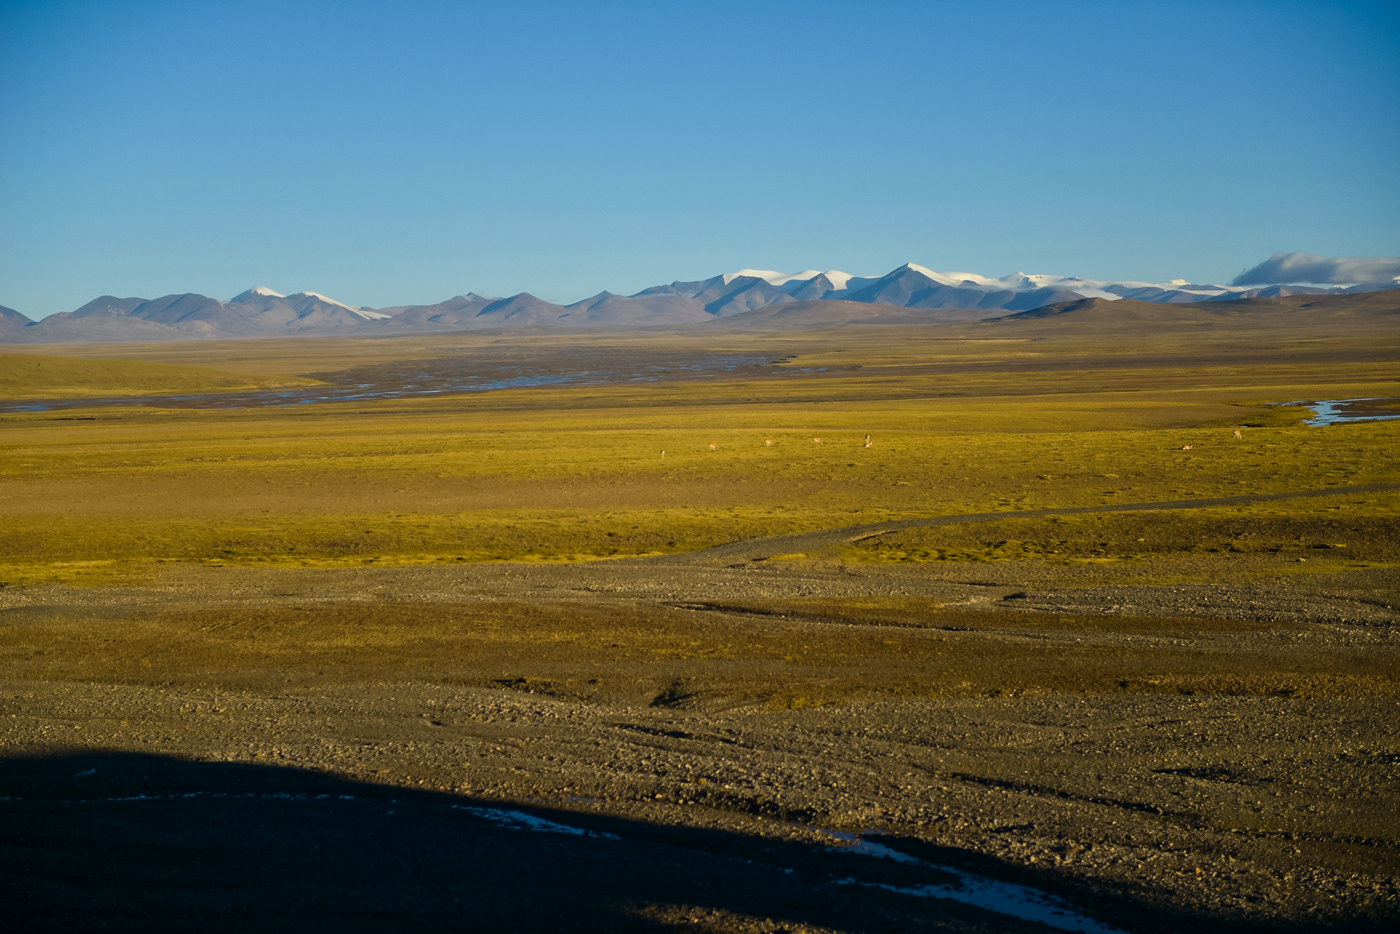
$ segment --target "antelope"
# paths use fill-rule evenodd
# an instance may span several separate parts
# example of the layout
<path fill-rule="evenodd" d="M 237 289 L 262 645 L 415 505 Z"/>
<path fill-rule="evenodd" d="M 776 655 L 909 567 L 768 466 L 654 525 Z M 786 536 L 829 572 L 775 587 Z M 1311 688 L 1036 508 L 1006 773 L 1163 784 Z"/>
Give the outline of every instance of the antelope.
<path fill-rule="evenodd" d="M 772 446 L 774 443 L 771 438 L 766 438 L 764 442 L 764 446 Z"/>
<path fill-rule="evenodd" d="M 1233 435 L 1234 439 L 1242 439 L 1242 431 L 1238 428 L 1233 429 Z"/>
<path fill-rule="evenodd" d="M 873 442 L 871 436 L 868 434 L 865 436 L 863 448 L 869 448 L 873 447 Z"/>
<path fill-rule="evenodd" d="M 822 438 L 818 437 L 814 437 L 813 440 L 815 445 L 819 446 L 823 444 Z"/>
<path fill-rule="evenodd" d="M 664 449 L 660 451 L 660 455 L 662 459 L 664 459 L 666 455 L 666 453 Z"/>
<path fill-rule="evenodd" d="M 717 450 L 717 444 L 711 442 L 708 446 L 708 450 L 712 452 Z"/>
<path fill-rule="evenodd" d="M 1193 445 L 1189 444 L 1186 444 L 1182 446 L 1181 450 L 1185 451 L 1193 449 Z"/>

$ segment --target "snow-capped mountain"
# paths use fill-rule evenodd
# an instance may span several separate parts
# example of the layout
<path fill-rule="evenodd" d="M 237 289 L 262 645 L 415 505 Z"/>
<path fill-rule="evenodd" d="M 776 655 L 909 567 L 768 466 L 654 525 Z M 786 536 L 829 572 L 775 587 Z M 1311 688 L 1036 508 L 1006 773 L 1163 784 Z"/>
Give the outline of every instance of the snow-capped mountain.
<path fill-rule="evenodd" d="M 881 277 L 858 277 L 836 270 L 809 270 L 789 274 L 766 270 L 744 269 L 718 277 L 726 284 L 747 278 L 757 278 L 791 295 L 825 277 L 824 289 L 808 289 L 803 298 L 876 302 L 906 307 L 989 308 L 1004 301 L 1007 292 L 1033 299 L 1011 299 L 1015 305 L 1024 305 L 1030 300 L 1049 297 L 1052 302 L 1076 298 L 1133 299 L 1141 301 L 1181 303 L 1252 297 L 1262 294 L 1328 294 L 1346 290 L 1298 286 L 1276 286 L 1265 289 L 1193 284 L 1182 278 L 1162 283 L 1097 280 L 1076 277 L 1016 272 L 997 278 L 966 272 L 938 272 L 919 264 L 908 263 Z"/>
<path fill-rule="evenodd" d="M 1344 288 L 1283 285 L 1253 288 L 1191 283 L 1181 278 L 1159 283 L 1102 280 L 1016 272 L 999 278 L 964 272 L 941 272 L 910 262 L 880 276 L 857 276 L 842 271 L 809 269 L 794 273 L 746 268 L 705 279 L 654 286 L 628 296 L 605 292 L 565 306 L 525 293 L 499 298 L 466 293 L 437 304 L 376 309 L 353 306 L 312 290 L 285 295 L 262 285 L 246 290 L 226 302 L 193 293 L 168 295 L 157 299 L 100 297 L 78 309 L 34 322 L 10 309 L 0 309 L 0 341 L 27 342 L 183 339 L 359 333 L 401 333 L 492 328 L 695 327 L 717 320 L 791 327 L 826 325 L 842 321 L 897 321 L 978 320 L 1089 299 L 1184 304 L 1303 294 L 1340 294 L 1400 288 L 1400 281 Z"/>
<path fill-rule="evenodd" d="M 286 298 L 283 294 L 263 286 L 256 286 L 230 299 L 228 303 L 255 303 L 268 298 Z"/>
<path fill-rule="evenodd" d="M 340 309 L 361 320 L 379 320 L 390 316 L 372 310 L 355 307 L 313 291 L 304 291 L 285 296 L 262 285 L 248 290 L 229 300 L 228 305 L 243 305 L 257 307 L 264 314 L 283 308 L 290 308 L 299 320 L 311 315 L 334 315 L 334 309 Z"/>
<path fill-rule="evenodd" d="M 346 332 L 389 316 L 373 310 L 356 308 L 313 291 L 284 295 L 262 286 L 245 291 L 226 302 L 194 293 L 172 294 L 157 299 L 101 297 L 71 312 L 52 315 L 25 328 L 19 339 L 26 341 L 191 339 L 262 336 L 277 334 Z"/>

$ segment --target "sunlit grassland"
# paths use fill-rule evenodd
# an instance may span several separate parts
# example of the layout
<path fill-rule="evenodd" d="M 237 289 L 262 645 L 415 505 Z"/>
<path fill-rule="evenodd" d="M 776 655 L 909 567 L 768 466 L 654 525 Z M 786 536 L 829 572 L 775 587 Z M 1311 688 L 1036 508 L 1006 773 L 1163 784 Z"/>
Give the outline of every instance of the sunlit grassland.
<path fill-rule="evenodd" d="M 581 386 L 288 408 L 184 409 L 127 406 L 17 414 L 0 418 L 0 581 L 123 580 L 166 561 L 312 565 L 590 559 L 687 551 L 745 538 L 912 517 L 1168 501 L 1400 482 L 1396 423 L 1367 423 L 1320 429 L 1300 425 L 1302 411 L 1269 402 L 1400 393 L 1392 368 L 1372 362 L 1259 360 L 1191 365 L 1072 365 L 1084 347 L 995 340 L 925 342 L 922 358 L 905 342 L 870 339 L 861 331 L 846 342 L 783 340 L 784 362 L 770 379 L 717 378 L 640 386 Z M 849 552 L 854 561 L 1132 560 L 1144 517 L 1119 515 L 1100 530 L 1069 535 L 1041 524 L 958 539 L 947 529 L 908 531 Z M 1156 546 L 1163 554 L 1250 540 L 1208 524 L 1229 516 L 1201 513 Z M 1252 506 L 1287 516 L 1325 515 L 1334 503 Z M 1394 515 L 1392 500 L 1377 499 L 1362 510 Z M 1298 539 L 1297 530 L 1280 528 L 1269 541 Z"/>
<path fill-rule="evenodd" d="M 125 395 L 134 396 L 188 392 L 219 392 L 316 385 L 318 381 L 294 376 L 254 376 L 207 367 L 149 361 L 106 359 L 35 353 L 0 353 L 0 399 L 46 399 Z"/>
<path fill-rule="evenodd" d="M 1385 492 L 1309 500 L 1275 500 L 1227 507 L 1130 511 L 998 519 L 994 521 L 903 530 L 845 546 L 841 557 L 851 562 L 981 565 L 1015 562 L 1022 585 L 1073 584 L 1073 569 L 1094 569 L 1090 583 L 1101 585 L 1109 581 L 1158 584 L 1266 581 L 1279 576 L 1334 574 L 1400 566 L 1400 492 Z"/>

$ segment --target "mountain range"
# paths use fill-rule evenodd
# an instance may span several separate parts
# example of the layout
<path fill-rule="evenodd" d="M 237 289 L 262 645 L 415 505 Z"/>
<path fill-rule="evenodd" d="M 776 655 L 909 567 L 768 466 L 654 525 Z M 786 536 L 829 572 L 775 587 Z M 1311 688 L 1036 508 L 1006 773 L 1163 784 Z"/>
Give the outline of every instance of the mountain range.
<path fill-rule="evenodd" d="M 604 292 L 568 305 L 553 304 L 527 293 L 502 298 L 466 293 L 436 304 L 369 308 L 352 306 L 312 291 L 285 295 L 259 286 L 224 301 L 189 292 L 152 299 L 101 296 L 75 310 L 36 320 L 0 305 L 0 342 L 25 343 L 391 334 L 495 328 L 687 327 L 724 319 L 734 325 L 774 327 L 828 326 L 850 322 L 976 320 L 1087 299 L 1157 303 L 1197 303 L 1304 294 L 1335 294 L 1400 287 L 1400 279 L 1377 285 L 1325 288 L 1297 285 L 1242 288 L 1174 280 L 1166 283 L 1117 282 L 1017 273 L 997 279 L 968 273 L 940 273 L 911 262 L 879 277 L 858 277 L 834 270 L 785 274 L 767 270 L 745 269 L 705 279 L 654 286 L 628 296 Z"/>

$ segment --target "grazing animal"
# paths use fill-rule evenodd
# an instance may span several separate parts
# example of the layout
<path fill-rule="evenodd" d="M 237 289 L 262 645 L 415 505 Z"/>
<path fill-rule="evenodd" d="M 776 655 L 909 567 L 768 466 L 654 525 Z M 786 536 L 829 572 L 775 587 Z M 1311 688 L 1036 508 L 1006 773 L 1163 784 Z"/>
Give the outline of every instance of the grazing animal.
<path fill-rule="evenodd" d="M 866 434 L 864 441 L 864 448 L 869 448 L 873 447 L 873 442 L 870 435 Z"/>
<path fill-rule="evenodd" d="M 717 444 L 711 442 L 708 446 L 708 451 L 717 451 Z"/>
<path fill-rule="evenodd" d="M 764 442 L 764 446 L 772 446 L 774 443 L 771 438 L 767 438 Z"/>
<path fill-rule="evenodd" d="M 823 444 L 822 438 L 818 437 L 813 437 L 814 444 L 819 446 Z"/>
<path fill-rule="evenodd" d="M 1233 437 L 1236 439 L 1242 439 L 1242 433 L 1239 428 L 1235 428 L 1233 431 Z"/>
<path fill-rule="evenodd" d="M 664 449 L 660 451 L 660 455 L 662 459 L 664 459 L 666 455 L 666 453 Z"/>
<path fill-rule="evenodd" d="M 1186 444 L 1182 446 L 1181 450 L 1191 450 L 1194 446 L 1190 444 Z"/>

